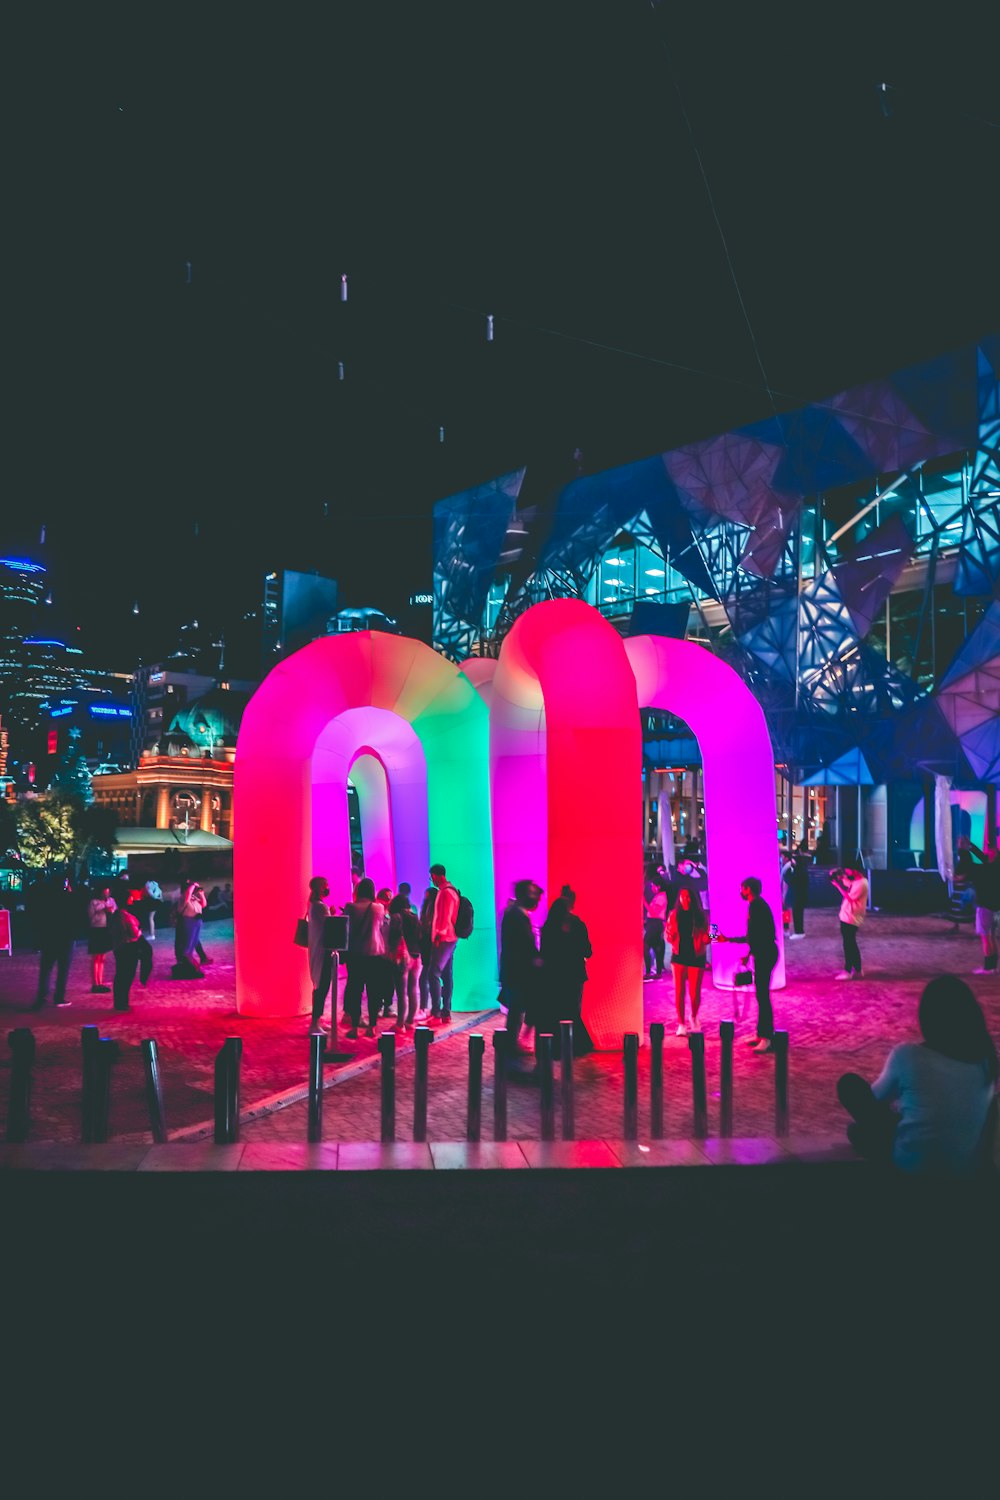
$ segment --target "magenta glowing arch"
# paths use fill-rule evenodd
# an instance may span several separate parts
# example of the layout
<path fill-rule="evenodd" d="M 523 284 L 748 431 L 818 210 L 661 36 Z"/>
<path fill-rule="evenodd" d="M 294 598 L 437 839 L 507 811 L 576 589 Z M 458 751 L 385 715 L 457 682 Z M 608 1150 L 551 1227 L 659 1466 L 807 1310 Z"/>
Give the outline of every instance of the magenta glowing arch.
<path fill-rule="evenodd" d="M 347 782 L 356 783 L 371 844 L 370 860 L 393 888 L 405 878 L 421 893 L 431 860 L 440 861 L 476 908 L 476 929 L 456 959 L 454 1009 L 479 1009 L 495 1001 L 496 954 L 486 705 L 460 670 L 421 642 L 373 631 L 316 640 L 275 667 L 252 698 L 241 723 L 234 769 L 235 834 L 234 861 L 237 1009 L 247 1015 L 296 1016 L 309 1011 L 311 994 L 304 954 L 290 943 L 295 921 L 302 914 L 310 875 L 326 874 L 338 907 L 351 892 Z"/>
<path fill-rule="evenodd" d="M 584 1002 L 584 1018 L 598 1048 L 620 1048 L 624 1031 L 642 1031 L 641 895 L 642 891 L 642 810 L 636 787 L 641 765 L 641 734 L 635 683 L 621 637 L 599 612 L 581 601 L 565 599 L 537 604 L 520 617 L 504 640 L 491 686 L 490 749 L 497 903 L 502 909 L 516 880 L 530 877 L 544 886 L 547 906 L 566 882 L 577 891 L 577 911 L 588 926 L 594 951 Z"/>
<path fill-rule="evenodd" d="M 756 876 L 762 881 L 762 894 L 775 916 L 779 957 L 772 978 L 772 989 L 784 986 L 784 964 L 773 751 L 763 711 L 750 691 L 729 665 L 697 644 L 653 635 L 627 639 L 623 645 L 634 675 L 639 707 L 672 711 L 687 723 L 698 742 L 703 761 L 705 829 L 711 917 L 725 934 L 735 935 L 746 931 L 747 909 L 738 892 L 746 876 Z M 732 974 L 745 950 L 734 944 L 715 944 L 712 949 L 712 980 L 715 987 L 732 988 Z"/>

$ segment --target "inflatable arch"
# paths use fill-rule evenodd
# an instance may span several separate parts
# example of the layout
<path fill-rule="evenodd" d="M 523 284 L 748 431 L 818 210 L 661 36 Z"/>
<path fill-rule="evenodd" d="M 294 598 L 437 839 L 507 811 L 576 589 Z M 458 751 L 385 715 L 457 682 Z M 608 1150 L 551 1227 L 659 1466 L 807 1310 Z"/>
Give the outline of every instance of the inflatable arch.
<path fill-rule="evenodd" d="M 366 862 L 373 879 L 393 885 L 409 879 L 418 898 L 426 883 L 430 861 L 441 862 L 477 910 L 475 931 L 456 954 L 454 1009 L 481 1009 L 496 997 L 496 947 L 488 756 L 489 710 L 459 669 L 419 641 L 374 631 L 318 639 L 276 666 L 252 698 L 241 723 L 234 769 L 234 796 L 238 821 L 234 852 L 237 1010 L 244 1015 L 297 1016 L 310 1011 L 311 993 L 306 965 L 290 941 L 296 919 L 303 914 L 310 876 L 325 874 L 338 907 L 351 892 L 347 782 L 355 782 L 366 833 Z"/>
<path fill-rule="evenodd" d="M 738 891 L 744 876 L 758 874 L 772 912 L 780 912 L 773 754 L 762 709 L 734 671 L 698 645 L 659 637 L 623 639 L 595 609 L 578 600 L 555 600 L 535 605 L 517 620 L 503 643 L 495 670 L 467 667 L 490 706 L 490 752 L 498 916 L 515 880 L 530 877 L 545 886 L 545 905 L 569 882 L 578 893 L 577 910 L 588 926 L 594 951 L 584 998 L 584 1019 L 598 1047 L 619 1048 L 624 1031 L 643 1032 L 641 925 L 642 860 L 640 707 L 668 709 L 687 720 L 701 747 L 705 774 L 705 811 L 712 919 L 731 936 L 745 931 L 747 913 Z M 729 987 L 742 947 L 719 944 L 712 952 L 715 985 Z M 772 983 L 784 983 L 779 920 L 779 964 Z"/>

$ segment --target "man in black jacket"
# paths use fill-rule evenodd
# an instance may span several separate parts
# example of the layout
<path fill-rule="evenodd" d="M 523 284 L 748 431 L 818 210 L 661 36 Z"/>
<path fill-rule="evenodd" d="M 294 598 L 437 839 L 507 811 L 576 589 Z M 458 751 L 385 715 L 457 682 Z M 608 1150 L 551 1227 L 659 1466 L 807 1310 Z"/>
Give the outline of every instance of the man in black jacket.
<path fill-rule="evenodd" d="M 520 1030 L 526 1014 L 530 1025 L 541 963 L 534 931 L 529 914 L 538 908 L 543 889 L 531 880 L 520 880 L 514 886 L 514 901 L 508 905 L 502 917 L 500 965 L 501 1001 L 507 1008 L 507 1029 L 511 1051 L 516 1048 Z"/>

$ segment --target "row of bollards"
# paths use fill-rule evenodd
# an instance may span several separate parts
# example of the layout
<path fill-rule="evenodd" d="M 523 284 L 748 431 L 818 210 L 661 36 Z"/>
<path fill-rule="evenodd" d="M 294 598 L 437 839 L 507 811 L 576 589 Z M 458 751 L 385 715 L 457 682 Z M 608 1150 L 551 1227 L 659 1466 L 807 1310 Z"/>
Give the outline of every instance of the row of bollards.
<path fill-rule="evenodd" d="M 82 1141 L 100 1143 L 108 1139 L 111 1067 L 118 1054 L 118 1043 L 99 1036 L 97 1026 L 84 1026 L 81 1033 L 83 1067 Z M 227 1145 L 239 1142 L 242 1039 L 229 1036 L 216 1056 L 214 1080 L 214 1140 Z M 28 1139 L 35 1039 L 29 1028 L 17 1028 L 7 1036 L 13 1059 L 6 1126 L 6 1141 L 20 1144 Z M 536 1079 L 539 1091 L 539 1126 L 541 1141 L 556 1140 L 556 1098 L 553 1066 L 556 1037 L 543 1033 L 536 1038 Z M 340 1056 L 327 1050 L 328 1037 L 318 1032 L 309 1034 L 308 1141 L 317 1143 L 323 1139 L 323 1066 Z M 396 1036 L 387 1032 L 378 1041 L 381 1066 L 380 1138 L 384 1144 L 396 1141 Z M 426 1026 L 414 1032 L 415 1066 L 412 1140 L 426 1142 L 430 1043 L 435 1033 Z M 150 1126 L 154 1143 L 165 1143 L 168 1139 L 157 1043 L 149 1038 L 141 1042 Z M 575 1140 L 573 1022 L 562 1021 L 559 1035 L 561 1139 Z M 501 1028 L 492 1037 L 494 1053 L 493 1140 L 507 1140 L 507 1094 L 512 1038 Z M 484 1038 L 480 1032 L 469 1035 L 466 1140 L 481 1141 Z M 659 1140 L 664 1136 L 664 1025 L 650 1025 L 650 1139 Z M 688 1036 L 692 1073 L 693 1136 L 702 1139 L 709 1135 L 704 1034 L 698 1032 Z M 638 1140 L 638 1033 L 627 1033 L 623 1039 L 624 1079 L 623 1139 Z M 734 1022 L 724 1020 L 721 1025 L 719 1136 L 732 1136 Z M 781 1137 L 789 1132 L 788 1067 L 788 1033 L 776 1032 L 773 1039 L 775 1088 L 775 1133 Z"/>

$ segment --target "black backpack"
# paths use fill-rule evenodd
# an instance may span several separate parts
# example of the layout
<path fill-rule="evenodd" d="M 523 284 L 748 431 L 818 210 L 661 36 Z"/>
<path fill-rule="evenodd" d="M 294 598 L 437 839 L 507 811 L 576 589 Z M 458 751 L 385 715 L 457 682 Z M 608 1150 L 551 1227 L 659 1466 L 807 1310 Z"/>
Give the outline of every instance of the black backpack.
<path fill-rule="evenodd" d="M 466 939 L 470 937 L 473 931 L 474 923 L 474 910 L 471 901 L 459 892 L 459 905 L 454 924 L 456 936 L 461 939 Z"/>

